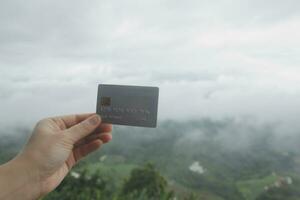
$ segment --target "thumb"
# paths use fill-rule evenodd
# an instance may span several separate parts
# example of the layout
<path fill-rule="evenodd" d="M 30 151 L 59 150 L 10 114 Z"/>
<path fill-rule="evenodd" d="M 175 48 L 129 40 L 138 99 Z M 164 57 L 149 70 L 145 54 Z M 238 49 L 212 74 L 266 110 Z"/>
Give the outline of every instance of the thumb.
<path fill-rule="evenodd" d="M 90 134 L 98 127 L 101 122 L 101 119 L 99 115 L 93 115 L 83 121 L 71 127 L 65 131 L 65 135 L 66 133 L 71 139 L 74 145 L 74 143 L 75 143 L 86 136 Z"/>

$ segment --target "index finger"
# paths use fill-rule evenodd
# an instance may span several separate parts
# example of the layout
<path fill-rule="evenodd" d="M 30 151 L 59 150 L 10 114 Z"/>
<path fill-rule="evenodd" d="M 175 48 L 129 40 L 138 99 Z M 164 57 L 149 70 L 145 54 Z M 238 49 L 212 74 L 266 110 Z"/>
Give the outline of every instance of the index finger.
<path fill-rule="evenodd" d="M 69 128 L 83 121 L 92 115 L 96 114 L 94 113 L 84 113 L 82 114 L 77 114 L 61 116 L 54 117 L 53 119 L 64 121 L 62 122 L 64 123 L 66 128 Z"/>

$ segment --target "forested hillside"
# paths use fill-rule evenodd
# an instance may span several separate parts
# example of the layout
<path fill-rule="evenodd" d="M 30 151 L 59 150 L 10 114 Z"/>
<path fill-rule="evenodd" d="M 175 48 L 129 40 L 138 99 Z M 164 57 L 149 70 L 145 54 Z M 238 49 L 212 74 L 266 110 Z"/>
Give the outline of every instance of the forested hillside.
<path fill-rule="evenodd" d="M 259 200 L 278 199 L 293 200 L 300 199 L 300 155 L 295 141 L 300 141 L 300 137 L 295 134 L 290 136 L 285 142 L 281 143 L 282 133 L 278 133 L 272 126 L 258 124 L 253 122 L 230 119 L 215 121 L 208 119 L 184 122 L 165 121 L 156 129 L 150 129 L 116 126 L 114 129 L 112 142 L 84 160 L 74 169 L 57 189 L 44 199 L 76 199 L 80 200 L 91 199 L 113 199 L 117 200 L 136 199 L 185 199 L 230 200 Z M 0 156 L 1 162 L 7 161 L 17 153 L 25 142 L 30 130 L 25 128 L 14 128 L 9 132 L 1 131 Z"/>

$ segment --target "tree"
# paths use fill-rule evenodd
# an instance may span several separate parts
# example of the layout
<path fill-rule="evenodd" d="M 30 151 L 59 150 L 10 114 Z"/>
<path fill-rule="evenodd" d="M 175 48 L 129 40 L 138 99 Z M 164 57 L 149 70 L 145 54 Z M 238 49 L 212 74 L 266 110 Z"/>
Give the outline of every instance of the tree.
<path fill-rule="evenodd" d="M 109 200 L 113 199 L 116 194 L 116 188 L 113 182 L 108 179 L 108 178 L 104 176 L 98 171 L 90 175 L 88 174 L 86 169 L 79 172 L 79 177 L 75 177 L 71 175 L 68 175 L 57 189 L 42 200 L 54 199 L 67 200 L 73 199 L 71 200 L 92 200 L 90 199 L 99 200 Z"/>
<path fill-rule="evenodd" d="M 121 196 L 125 197 L 127 200 L 129 196 L 133 198 L 144 196 L 143 199 L 170 199 L 174 196 L 173 191 L 167 192 L 167 181 L 160 175 L 158 171 L 157 172 L 152 164 L 147 164 L 143 167 L 132 170 L 131 174 L 128 180 L 126 180 L 122 188 Z"/>

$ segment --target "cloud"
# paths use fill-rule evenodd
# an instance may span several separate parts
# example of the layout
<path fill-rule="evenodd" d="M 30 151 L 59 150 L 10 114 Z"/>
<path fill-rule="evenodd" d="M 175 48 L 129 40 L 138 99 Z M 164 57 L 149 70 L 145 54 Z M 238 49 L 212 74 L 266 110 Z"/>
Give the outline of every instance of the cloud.
<path fill-rule="evenodd" d="M 253 115 L 262 120 L 279 122 L 283 121 L 287 124 L 298 124 L 298 113 L 300 90 L 298 47 L 300 45 L 299 30 L 300 17 L 297 8 L 300 2 L 293 0 L 283 2 L 281 1 L 195 1 L 183 2 L 167 0 L 163 1 L 88 1 L 66 1 L 62 2 L 29 0 L 25 1 L 1 1 L 0 6 L 0 116 L 3 124 L 26 121 L 33 122 L 44 116 L 78 112 L 91 112 L 95 111 L 97 83 L 148 85 L 160 86 L 159 119 L 186 119 L 204 117 L 221 118 L 231 116 Z"/>
<path fill-rule="evenodd" d="M 281 21 L 275 24 L 268 24 L 263 27 L 245 27 L 241 28 L 239 27 L 221 26 L 212 27 L 208 30 L 199 34 L 196 38 L 196 42 L 201 48 L 201 46 L 209 48 L 241 48 L 245 47 L 250 48 L 260 48 L 259 51 L 270 48 L 287 48 L 292 47 L 300 44 L 300 38 L 296 32 L 299 32 L 300 18 L 299 16 L 293 18 L 289 18 L 288 20 Z"/>

